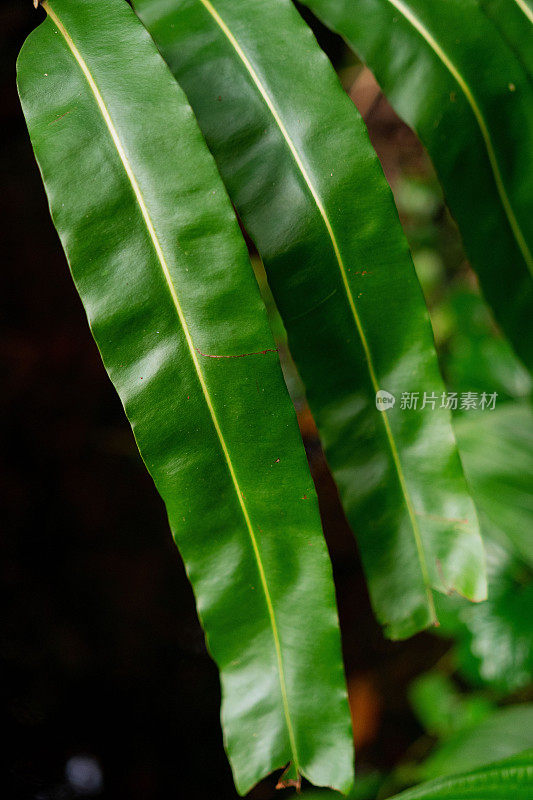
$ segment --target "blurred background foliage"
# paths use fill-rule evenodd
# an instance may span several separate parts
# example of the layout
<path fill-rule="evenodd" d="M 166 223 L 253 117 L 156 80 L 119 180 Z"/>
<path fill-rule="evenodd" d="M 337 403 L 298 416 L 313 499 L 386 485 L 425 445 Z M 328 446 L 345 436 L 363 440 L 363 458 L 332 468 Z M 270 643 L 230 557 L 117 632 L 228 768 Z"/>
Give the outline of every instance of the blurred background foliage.
<path fill-rule="evenodd" d="M 2 442 L 0 467 L 3 490 L 2 584 L 10 599 L 2 635 L 4 744 L 2 787 L 9 798 L 48 800 L 88 797 L 148 800 L 165 797 L 236 799 L 224 752 L 218 719 L 219 691 L 216 671 L 207 654 L 188 581 L 168 531 L 163 508 L 140 461 L 119 402 L 102 369 L 51 223 L 15 91 L 15 59 L 22 41 L 39 19 L 30 4 L 7 0 L 0 10 L 2 85 L 2 250 Z M 495 410 L 456 412 L 456 433 L 485 536 L 491 593 L 488 602 L 474 606 L 456 596 L 439 598 L 441 627 L 405 642 L 386 642 L 372 616 L 359 559 L 330 475 L 257 258 L 253 259 L 270 313 L 317 489 L 335 574 L 357 754 L 358 783 L 353 800 L 380 800 L 414 782 L 474 768 L 533 746 L 533 540 L 531 536 L 533 449 L 530 377 L 499 332 L 483 300 L 425 152 L 409 129 L 395 116 L 369 71 L 350 54 L 344 44 L 303 12 L 338 71 L 342 83 L 363 116 L 394 194 L 428 305 L 443 373 L 449 391 L 498 393 Z M 274 775 L 251 793 L 254 800 L 276 797 Z"/>

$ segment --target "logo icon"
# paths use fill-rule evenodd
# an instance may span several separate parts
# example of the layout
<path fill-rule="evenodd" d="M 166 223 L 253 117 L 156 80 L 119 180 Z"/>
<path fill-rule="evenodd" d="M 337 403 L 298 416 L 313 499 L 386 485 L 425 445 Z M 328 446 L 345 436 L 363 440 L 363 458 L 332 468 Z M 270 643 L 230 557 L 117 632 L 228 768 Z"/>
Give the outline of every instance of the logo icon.
<path fill-rule="evenodd" d="M 394 395 L 384 390 L 379 390 L 376 394 L 376 408 L 381 411 L 383 411 L 391 408 L 394 406 L 396 399 Z"/>

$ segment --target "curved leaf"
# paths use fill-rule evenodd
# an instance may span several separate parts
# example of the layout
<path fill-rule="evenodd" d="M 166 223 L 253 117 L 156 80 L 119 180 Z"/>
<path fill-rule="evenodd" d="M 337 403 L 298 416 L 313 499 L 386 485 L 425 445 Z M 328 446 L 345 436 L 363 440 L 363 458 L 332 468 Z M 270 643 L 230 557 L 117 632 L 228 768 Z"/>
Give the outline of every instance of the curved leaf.
<path fill-rule="evenodd" d="M 516 54 L 526 71 L 530 79 L 533 80 L 533 47 L 532 43 L 533 31 L 533 5 L 530 0 L 478 0 L 484 12 L 494 23 L 510 47 Z"/>
<path fill-rule="evenodd" d="M 317 505 L 293 411 L 284 384 L 259 292 L 232 209 L 185 97 L 130 7 L 120 0 L 50 0 L 44 4 L 49 17 L 28 39 L 19 58 L 18 77 L 21 99 L 57 227 L 104 363 L 121 397 L 146 464 L 167 507 L 170 524 L 192 582 L 211 653 L 221 670 L 225 742 L 241 794 L 267 773 L 292 761 L 288 777 L 297 783 L 300 772 L 316 783 L 347 789 L 352 781 L 352 746 L 330 567 L 318 516 Z"/>
<path fill-rule="evenodd" d="M 447 203 L 459 226 L 468 258 L 477 272 L 483 291 L 497 319 L 528 366 L 533 365 L 533 337 L 531 308 L 533 301 L 533 214 L 531 142 L 533 135 L 533 89 L 522 66 L 474 0 L 303 0 L 331 28 L 343 35 L 374 73 L 383 90 L 398 114 L 415 130 L 428 151 L 444 189 Z"/>
<path fill-rule="evenodd" d="M 481 769 L 451 778 L 444 778 L 427 783 L 396 796 L 391 800 L 482 800 L 507 800 L 511 797 L 515 800 L 529 800 L 533 791 L 533 750 L 528 750 L 520 754 L 508 759 L 491 764 Z"/>
<path fill-rule="evenodd" d="M 440 407 L 442 389 L 427 313 L 390 192 L 362 122 L 311 33 L 288 0 L 182 0 L 138 0 L 134 5 L 188 96 L 240 216 L 262 255 L 272 291 L 288 333 L 289 345 L 301 375 L 349 520 L 357 535 L 376 613 L 392 638 L 406 637 L 435 621 L 433 590 L 446 591 L 453 587 L 470 598 L 481 599 L 485 593 L 482 549 L 474 509 L 466 490 L 447 411 Z M 435 409 L 402 410 L 400 400 L 402 391 L 438 396 Z M 394 408 L 376 408 L 376 391 L 391 391 L 397 398 Z"/>
<path fill-rule="evenodd" d="M 533 748 L 533 704 L 528 703 L 501 708 L 478 724 L 460 731 L 440 745 L 421 766 L 421 776 L 425 779 L 456 774 L 480 768 L 496 760 L 511 757 L 527 748 Z"/>
<path fill-rule="evenodd" d="M 489 765 L 480 769 L 449 778 L 441 778 L 428 782 L 390 798 L 390 800 L 511 800 L 530 800 L 533 792 L 533 750 L 528 750 L 510 758 Z M 356 783 L 355 792 L 350 796 L 350 800 L 369 800 L 376 797 L 376 792 L 372 790 L 373 786 L 366 787 L 363 779 L 362 791 L 358 793 L 358 784 Z M 327 791 L 305 795 L 306 800 L 334 800 L 335 795 Z"/>

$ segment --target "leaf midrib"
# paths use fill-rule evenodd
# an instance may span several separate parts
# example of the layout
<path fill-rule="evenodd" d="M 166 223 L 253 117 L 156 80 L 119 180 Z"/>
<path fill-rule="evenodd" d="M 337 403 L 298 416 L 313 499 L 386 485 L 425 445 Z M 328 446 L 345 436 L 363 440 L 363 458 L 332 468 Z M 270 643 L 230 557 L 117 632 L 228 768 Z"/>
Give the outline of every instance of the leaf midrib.
<path fill-rule="evenodd" d="M 526 5 L 525 0 L 515 0 L 516 3 L 532 24 L 533 22 L 533 11 Z"/>
<path fill-rule="evenodd" d="M 506 189 L 488 126 L 472 90 L 460 72 L 431 33 L 405 3 L 401 0 L 386 0 L 405 18 L 426 42 L 450 73 L 461 89 L 474 115 L 482 136 L 498 194 L 514 238 L 529 270 L 533 275 L 533 255 L 523 234 Z"/>
<path fill-rule="evenodd" d="M 209 0 L 199 0 L 218 25 L 234 49 L 246 68 L 280 130 L 310 192 L 322 218 L 333 247 L 347 298 L 364 352 L 373 389 L 377 393 L 380 389 L 369 345 L 351 290 L 341 252 L 330 221 L 321 199 L 275 106 L 270 96 L 233 33 Z M 421 533 L 408 489 L 398 450 L 386 411 L 379 409 L 381 415 L 413 532 L 428 603 L 428 607 L 432 622 L 436 622 L 436 613 L 429 574 L 425 556 Z"/>
<path fill-rule="evenodd" d="M 198 360 L 195 347 L 160 243 L 138 183 L 114 124 L 96 83 L 86 63 L 67 30 L 49 2 L 45 0 L 42 6 L 60 32 L 73 55 L 89 85 L 124 168 L 132 188 L 148 232 L 186 339 L 190 355 L 225 459 L 250 538 L 264 593 L 275 645 L 283 707 L 292 754 L 292 758 L 295 769 L 300 772 L 299 762 L 289 706 L 288 696 L 284 672 L 280 638 L 272 600 L 255 533 L 232 462 L 231 457 L 212 402 L 204 375 Z"/>

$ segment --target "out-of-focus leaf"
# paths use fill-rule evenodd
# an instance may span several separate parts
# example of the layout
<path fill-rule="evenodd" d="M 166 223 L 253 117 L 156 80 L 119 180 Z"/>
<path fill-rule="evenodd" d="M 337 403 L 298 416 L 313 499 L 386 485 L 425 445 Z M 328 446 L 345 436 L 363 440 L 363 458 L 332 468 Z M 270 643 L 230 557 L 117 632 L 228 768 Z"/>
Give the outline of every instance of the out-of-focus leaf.
<path fill-rule="evenodd" d="M 531 477 L 533 473 L 533 415 L 529 403 L 508 403 L 490 412 L 466 412 L 454 420 L 466 473 L 478 506 L 486 543 L 489 584 L 489 601 L 474 607 L 457 598 L 439 598 L 437 605 L 441 626 L 438 633 L 454 636 L 458 667 L 463 676 L 476 685 L 486 685 L 507 692 L 526 687 L 533 679 L 533 553 L 531 531 L 533 504 Z"/>
<path fill-rule="evenodd" d="M 497 392 L 497 406 L 510 399 L 522 399 L 530 395 L 533 387 L 531 376 L 512 350 L 507 340 L 496 332 L 488 309 L 482 298 L 474 291 L 463 289 L 452 291 L 446 309 L 451 321 L 448 340 L 442 358 L 444 374 L 449 384 L 458 392 L 471 391 L 490 394 Z M 484 424 L 480 419 L 479 428 Z"/>
<path fill-rule="evenodd" d="M 533 750 L 528 750 L 510 758 L 494 763 L 480 769 L 450 778 L 438 779 L 402 793 L 391 800 L 512 800 L 530 800 L 533 792 Z"/>
<path fill-rule="evenodd" d="M 478 0 L 483 10 L 497 27 L 509 46 L 514 51 L 526 70 L 530 79 L 533 80 L 533 47 L 532 43 L 533 33 L 533 5 L 531 0 Z"/>
<path fill-rule="evenodd" d="M 481 515 L 482 525 L 486 526 L 488 536 L 510 546 L 533 568 L 533 537 L 531 527 L 533 515 L 533 411 L 529 403 L 509 403 L 490 411 L 468 412 L 455 419 L 454 425 L 466 474 Z"/>
<path fill-rule="evenodd" d="M 123 0 L 50 0 L 43 4 L 49 17 L 26 41 L 17 66 L 20 95 L 54 219 L 107 370 L 122 399 L 144 459 L 167 506 L 171 528 L 193 584 L 211 652 L 221 671 L 225 741 L 239 791 L 244 793 L 265 774 L 292 762 L 288 777 L 297 783 L 300 772 L 316 783 L 348 790 L 352 782 L 352 747 L 331 573 L 312 485 L 293 411 L 284 385 L 265 312 L 231 205 L 185 98 L 141 23 Z"/>
<path fill-rule="evenodd" d="M 509 758 L 460 775 L 433 780 L 394 796 L 389 800 L 530 800 L 533 795 L 533 750 L 528 750 Z M 305 794 L 306 800 L 334 800 L 338 796 L 333 793 Z M 353 796 L 354 800 L 374 800 L 369 796 L 362 794 Z"/>
<path fill-rule="evenodd" d="M 438 747 L 421 766 L 419 772 L 421 779 L 428 779 L 461 773 L 482 767 L 494 761 L 512 756 L 533 747 L 533 704 L 522 704 L 500 709 L 477 725 L 459 732 Z"/>
<path fill-rule="evenodd" d="M 348 517 L 357 536 L 376 614 L 392 638 L 406 637 L 435 621 L 433 591 L 456 590 L 477 601 L 485 596 L 483 557 L 473 505 L 468 497 L 446 409 L 441 407 L 442 387 L 425 306 L 388 187 L 361 120 L 307 26 L 287 0 L 183 0 L 136 0 L 134 5 L 187 94 L 243 222 L 262 255 L 271 288 L 288 333 L 290 349 L 305 384 L 307 395 Z M 396 395 L 395 407 L 375 408 L 378 389 Z M 401 407 L 401 393 L 419 393 L 418 408 L 409 410 Z M 425 391 L 436 407 L 421 408 Z"/>
<path fill-rule="evenodd" d="M 383 782 L 383 778 L 379 773 L 361 774 L 356 770 L 356 778 L 354 787 L 346 799 L 347 800 L 374 800 L 378 795 L 379 789 Z M 317 792 L 307 792 L 301 796 L 303 800 L 333 800 L 339 800 L 339 794 L 327 791 L 319 791 Z"/>
<path fill-rule="evenodd" d="M 451 211 L 458 224 L 468 257 L 479 276 L 481 286 L 498 320 L 526 364 L 533 365 L 533 331 L 531 310 L 533 298 L 533 225 L 533 211 L 531 142 L 533 138 L 533 88 L 521 63 L 475 0 L 302 0 L 327 25 L 343 36 L 371 69 L 397 113 L 417 132 L 431 157 Z M 516 0 L 508 0 L 507 5 L 513 6 Z"/>
<path fill-rule="evenodd" d="M 528 686 L 533 679 L 533 573 L 513 553 L 487 538 L 486 543 L 489 583 L 489 600 L 474 607 L 459 598 L 438 597 L 437 608 L 441 625 L 437 632 L 442 636 L 455 638 L 454 655 L 459 673 L 475 686 L 488 687 L 497 691 L 511 692 Z"/>
<path fill-rule="evenodd" d="M 455 686 L 451 678 L 440 672 L 434 671 L 421 676 L 411 685 L 409 694 L 411 704 L 417 716 L 427 732 L 442 739 L 449 737 L 458 731 L 478 723 L 492 712 L 494 708 L 493 704 L 486 698 L 475 694 L 461 694 Z"/>
<path fill-rule="evenodd" d="M 526 687 L 533 682 L 533 582 L 525 586 L 515 585 L 507 591 L 479 606 L 473 614 L 464 602 L 458 616 L 464 628 L 458 635 L 457 648 L 457 657 L 461 673 L 474 684 L 481 683 L 508 692 Z"/>

